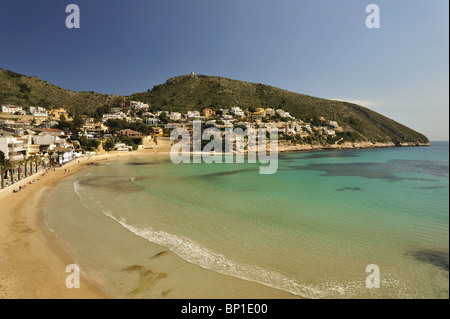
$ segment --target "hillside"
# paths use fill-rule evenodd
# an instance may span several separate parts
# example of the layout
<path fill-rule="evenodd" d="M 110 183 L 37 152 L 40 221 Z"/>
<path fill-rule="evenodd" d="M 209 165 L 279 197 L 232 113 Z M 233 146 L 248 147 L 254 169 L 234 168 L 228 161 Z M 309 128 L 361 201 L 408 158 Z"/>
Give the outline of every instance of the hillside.
<path fill-rule="evenodd" d="M 0 104 L 8 104 L 20 106 L 42 106 L 48 109 L 64 107 L 70 113 L 74 112 L 87 113 L 101 106 L 108 105 L 113 106 L 126 98 L 113 95 L 106 95 L 93 92 L 75 92 L 58 87 L 36 77 L 31 77 L 19 74 L 8 70 L 4 70 L 0 68 Z"/>
<path fill-rule="evenodd" d="M 151 105 L 152 110 L 160 110 L 184 112 L 188 110 L 201 110 L 205 108 L 210 108 L 215 110 L 237 106 L 244 108 L 251 107 L 259 107 L 282 108 L 298 119 L 307 120 L 322 116 L 330 120 L 335 120 L 348 131 L 352 132 L 356 140 L 375 142 L 392 142 L 396 144 L 407 142 L 412 143 L 429 143 L 428 139 L 423 135 L 393 120 L 359 105 L 343 102 L 324 99 L 291 92 L 270 86 L 211 76 L 198 75 L 192 76 L 188 75 L 172 78 L 148 91 L 125 96 L 104 95 L 92 92 L 74 92 L 57 87 L 39 78 L 26 76 L 0 69 L 0 104 L 9 104 L 25 106 L 33 105 L 42 106 L 49 108 L 64 107 L 70 112 L 76 112 L 80 114 L 92 114 L 98 108 L 104 106 L 117 106 L 122 102 L 127 102 L 135 100 L 147 103 Z"/>
<path fill-rule="evenodd" d="M 156 109 L 185 112 L 187 110 L 209 108 L 216 110 L 233 106 L 250 107 L 266 107 L 283 109 L 298 119 L 306 120 L 322 116 L 330 120 L 336 120 L 341 125 L 352 129 L 361 135 L 357 138 L 362 141 L 379 142 L 389 142 L 400 143 L 404 142 L 421 143 L 429 143 L 428 139 L 423 135 L 395 121 L 359 105 L 343 102 L 319 98 L 291 92 L 270 86 L 228 79 L 219 77 L 198 75 L 192 76 L 188 75 L 168 79 L 165 84 L 156 86 L 149 92 L 133 94 L 130 99 L 148 103 Z"/>

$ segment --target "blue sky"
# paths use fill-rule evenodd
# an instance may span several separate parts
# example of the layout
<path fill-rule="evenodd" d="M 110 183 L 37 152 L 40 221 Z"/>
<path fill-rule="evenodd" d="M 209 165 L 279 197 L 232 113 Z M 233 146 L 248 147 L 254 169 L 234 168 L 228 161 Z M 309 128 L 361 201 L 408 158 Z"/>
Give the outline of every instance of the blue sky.
<path fill-rule="evenodd" d="M 449 132 L 449 2 L 445 0 L 253 0 L 131 0 L 125 1 L 89 0 L 52 0 L 42 1 L 0 0 L 0 67 L 24 74 L 37 76 L 63 88 L 79 91 L 93 91 L 126 95 L 147 90 L 171 77 L 191 73 L 222 76 L 247 81 L 268 84 L 295 92 L 326 98 L 355 101 L 426 134 L 431 140 L 448 140 Z M 81 12 L 81 29 L 67 29 L 65 7 L 71 3 L 79 5 Z M 366 29 L 366 5 L 376 3 L 380 7 L 381 29 Z"/>

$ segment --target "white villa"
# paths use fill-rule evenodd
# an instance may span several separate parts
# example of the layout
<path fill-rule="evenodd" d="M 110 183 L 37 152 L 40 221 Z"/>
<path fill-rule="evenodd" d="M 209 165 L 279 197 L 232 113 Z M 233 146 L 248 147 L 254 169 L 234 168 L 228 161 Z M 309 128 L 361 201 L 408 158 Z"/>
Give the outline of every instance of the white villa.
<path fill-rule="evenodd" d="M 148 118 L 146 121 L 147 125 L 158 125 L 159 121 L 159 119 L 157 118 Z"/>
<path fill-rule="evenodd" d="M 44 108 L 40 107 L 38 107 L 30 106 L 29 110 L 31 115 L 35 116 L 48 117 L 48 113 Z"/>
<path fill-rule="evenodd" d="M 142 102 L 136 101 L 131 101 L 130 103 L 130 107 L 136 109 L 140 109 L 147 108 L 148 110 L 149 106 L 149 105 Z"/>
<path fill-rule="evenodd" d="M 5 158 L 10 160 L 13 161 L 19 161 L 23 160 L 25 154 L 26 157 L 27 148 L 28 150 L 28 145 L 25 146 L 23 141 L 13 137 L 0 137 L 0 151 L 1 151 L 5 154 Z"/>
<path fill-rule="evenodd" d="M 188 111 L 187 113 L 187 117 L 190 118 L 200 118 L 200 116 L 201 116 L 199 111 Z"/>
<path fill-rule="evenodd" d="M 231 109 L 231 113 L 238 117 L 244 117 L 245 115 L 245 114 L 241 108 L 239 107 L 232 107 Z"/>
<path fill-rule="evenodd" d="M 170 115 L 170 120 L 180 120 L 182 116 L 182 114 L 178 112 L 172 112 Z"/>
<path fill-rule="evenodd" d="M 10 114 L 14 114 L 18 112 L 22 114 L 23 112 L 24 114 L 23 108 L 18 106 L 6 105 L 2 105 L 1 108 L 1 112 L 4 113 Z"/>
<path fill-rule="evenodd" d="M 290 118 L 295 119 L 288 113 L 290 112 L 287 112 L 281 109 L 277 109 L 276 112 L 276 113 L 280 115 L 281 118 Z"/>
<path fill-rule="evenodd" d="M 127 116 L 122 112 L 118 112 L 120 113 L 110 114 L 104 114 L 102 120 L 104 122 L 111 119 L 126 119 Z"/>

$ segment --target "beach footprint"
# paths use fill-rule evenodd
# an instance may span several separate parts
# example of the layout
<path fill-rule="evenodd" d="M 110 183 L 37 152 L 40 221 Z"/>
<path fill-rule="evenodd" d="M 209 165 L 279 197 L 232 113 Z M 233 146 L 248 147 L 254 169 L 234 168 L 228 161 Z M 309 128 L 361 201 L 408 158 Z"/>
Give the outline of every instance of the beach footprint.
<path fill-rule="evenodd" d="M 141 265 L 133 265 L 123 269 L 123 271 L 130 272 L 139 272 L 139 275 L 137 283 L 137 287 L 128 294 L 136 298 L 140 294 L 149 292 L 153 290 L 158 282 L 163 279 L 168 277 L 168 274 L 164 272 L 156 272 L 151 269 Z M 170 290 L 166 290 L 161 293 L 162 296 L 165 296 L 170 293 Z"/>

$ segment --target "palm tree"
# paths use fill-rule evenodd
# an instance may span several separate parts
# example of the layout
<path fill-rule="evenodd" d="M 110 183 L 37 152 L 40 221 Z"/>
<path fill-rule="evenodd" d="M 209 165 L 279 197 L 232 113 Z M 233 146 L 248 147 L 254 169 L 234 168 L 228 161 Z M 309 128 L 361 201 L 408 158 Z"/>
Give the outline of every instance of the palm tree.
<path fill-rule="evenodd" d="M 4 187 L 4 181 L 5 173 L 12 168 L 12 164 L 10 160 L 6 159 L 5 159 L 0 167 L 1 179 L 1 189 L 5 188 Z"/>
<path fill-rule="evenodd" d="M 30 166 L 29 165 L 30 170 L 30 174 L 29 174 L 30 176 L 33 175 L 33 170 L 32 168 L 34 159 L 34 155 L 30 155 L 27 159 L 28 162 Z"/>
<path fill-rule="evenodd" d="M 52 156 L 54 153 L 53 151 L 49 150 L 47 153 L 49 156 L 50 167 L 53 167 L 53 163 Z"/>
<path fill-rule="evenodd" d="M 21 168 L 23 165 L 24 164 L 26 165 L 25 159 L 23 159 L 17 162 L 18 166 L 18 172 L 17 170 L 18 177 L 18 181 L 22 180 L 21 179 Z"/>
<path fill-rule="evenodd" d="M 1 188 L 0 189 L 3 189 L 4 187 L 4 168 L 5 163 L 1 163 L 0 166 L 0 173 L 1 185 L 0 183 Z"/>
<path fill-rule="evenodd" d="M 42 161 L 41 157 L 39 155 L 35 155 L 34 157 L 35 165 L 35 173 L 39 172 L 38 171 L 38 163 L 41 163 Z"/>
<path fill-rule="evenodd" d="M 1 182 L 1 189 L 5 188 L 4 187 L 4 176 L 6 172 L 8 169 L 7 165 L 8 165 L 7 161 L 9 160 L 4 160 L 3 163 L 0 164 L 0 168 Z"/>
<path fill-rule="evenodd" d="M 24 178 L 27 178 L 28 176 L 28 166 L 27 166 L 29 159 L 29 157 L 24 157 L 23 164 L 24 162 L 24 174 L 25 174 Z"/>
<path fill-rule="evenodd" d="M 1 151 L 0 152 L 0 165 L 1 185 L 1 189 L 5 188 L 4 187 L 4 172 L 6 164 L 6 158 L 5 154 Z"/>
<path fill-rule="evenodd" d="M 10 161 L 9 169 L 10 173 L 10 176 L 11 186 L 14 182 L 14 171 L 17 165 L 17 162 L 15 161 Z"/>

